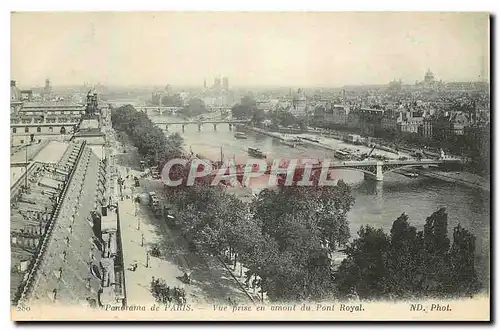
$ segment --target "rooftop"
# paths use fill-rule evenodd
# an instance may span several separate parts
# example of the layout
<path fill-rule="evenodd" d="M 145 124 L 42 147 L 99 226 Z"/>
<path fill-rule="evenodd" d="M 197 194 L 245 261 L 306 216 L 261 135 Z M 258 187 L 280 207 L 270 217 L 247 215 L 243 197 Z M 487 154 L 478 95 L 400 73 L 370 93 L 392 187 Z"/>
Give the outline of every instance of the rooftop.
<path fill-rule="evenodd" d="M 70 143 L 58 141 L 50 141 L 36 156 L 33 161 L 44 163 L 58 163 L 66 151 Z"/>
<path fill-rule="evenodd" d="M 78 108 L 85 109 L 85 105 L 80 104 L 72 101 L 42 101 L 38 102 L 26 102 L 22 105 L 24 110 L 31 108 Z"/>
<path fill-rule="evenodd" d="M 30 189 L 23 192 L 15 200 L 16 206 L 12 208 L 12 280 L 11 285 L 12 301 L 36 301 L 42 303 L 60 302 L 66 304 L 78 304 L 93 305 L 99 301 L 99 292 L 104 275 L 101 263 L 102 239 L 94 227 L 104 192 L 104 173 L 102 164 L 98 158 L 84 142 L 67 144 L 49 144 L 41 156 L 51 162 L 58 160 L 56 164 L 44 164 L 36 176 L 30 174 Z M 54 152 L 54 157 L 49 159 L 50 150 Z"/>
<path fill-rule="evenodd" d="M 99 121 L 96 119 L 85 119 L 81 122 L 80 126 L 80 130 L 95 129 L 99 129 Z"/>

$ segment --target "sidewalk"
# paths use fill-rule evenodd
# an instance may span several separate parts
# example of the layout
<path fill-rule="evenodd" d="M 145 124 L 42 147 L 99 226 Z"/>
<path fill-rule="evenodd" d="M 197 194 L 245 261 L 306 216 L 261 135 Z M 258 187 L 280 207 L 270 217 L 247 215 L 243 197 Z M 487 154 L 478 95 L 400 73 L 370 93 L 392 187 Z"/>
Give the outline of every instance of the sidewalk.
<path fill-rule="evenodd" d="M 125 270 L 125 282 L 128 305 L 141 304 L 150 304 L 155 301 L 150 292 L 150 282 L 152 277 L 165 279 L 167 283 L 172 286 L 181 286 L 180 282 L 173 276 L 180 273 L 175 267 L 156 258 L 147 255 L 147 251 L 151 243 L 155 241 L 154 233 L 148 225 L 144 223 L 140 216 L 135 216 L 135 211 L 134 204 L 131 199 L 118 202 L 123 250 L 123 258 Z M 133 263 L 137 263 L 137 269 L 133 272 L 129 268 Z"/>

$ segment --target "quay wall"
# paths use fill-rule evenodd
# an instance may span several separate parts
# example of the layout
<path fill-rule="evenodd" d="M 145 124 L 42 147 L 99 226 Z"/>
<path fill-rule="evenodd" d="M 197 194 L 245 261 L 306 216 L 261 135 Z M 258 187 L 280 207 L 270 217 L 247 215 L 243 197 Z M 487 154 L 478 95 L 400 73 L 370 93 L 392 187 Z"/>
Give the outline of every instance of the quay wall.
<path fill-rule="evenodd" d="M 272 132 L 262 129 L 251 126 L 246 126 L 246 128 L 252 130 L 252 131 L 267 135 L 277 139 L 283 139 L 283 136 L 279 133 Z M 319 143 L 314 142 L 302 139 L 302 143 L 310 146 L 322 148 L 330 151 L 334 151 L 336 150 L 332 147 Z"/>

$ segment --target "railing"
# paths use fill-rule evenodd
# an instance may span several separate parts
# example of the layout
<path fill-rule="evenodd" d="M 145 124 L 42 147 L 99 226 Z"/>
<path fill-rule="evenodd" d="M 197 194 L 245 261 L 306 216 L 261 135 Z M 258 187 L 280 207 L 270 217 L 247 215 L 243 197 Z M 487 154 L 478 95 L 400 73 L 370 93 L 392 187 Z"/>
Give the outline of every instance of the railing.
<path fill-rule="evenodd" d="M 154 124 L 168 125 L 181 124 L 223 124 L 227 123 L 229 124 L 236 123 L 234 124 L 243 123 L 248 123 L 251 121 L 249 120 L 209 120 L 199 121 L 193 120 L 195 121 L 187 121 L 167 122 L 154 122 Z"/>
<path fill-rule="evenodd" d="M 86 145 L 86 141 L 83 141 L 74 164 L 68 177 L 68 179 L 60 195 L 57 206 L 51 218 L 49 227 L 44 237 L 37 255 L 28 275 L 27 279 L 24 285 L 18 302 L 22 302 L 25 301 L 31 290 L 36 273 L 40 264 L 42 260 L 46 249 L 50 240 L 51 235 L 56 221 L 59 215 L 60 211 L 73 177 L 75 171 L 77 167 Z"/>
<path fill-rule="evenodd" d="M 35 162 L 30 165 L 25 173 L 19 177 L 11 187 L 10 192 L 11 197 L 12 197 L 23 183 L 25 180 L 25 176 L 29 176 L 35 169 L 35 168 L 39 168 L 41 164 L 37 162 Z"/>

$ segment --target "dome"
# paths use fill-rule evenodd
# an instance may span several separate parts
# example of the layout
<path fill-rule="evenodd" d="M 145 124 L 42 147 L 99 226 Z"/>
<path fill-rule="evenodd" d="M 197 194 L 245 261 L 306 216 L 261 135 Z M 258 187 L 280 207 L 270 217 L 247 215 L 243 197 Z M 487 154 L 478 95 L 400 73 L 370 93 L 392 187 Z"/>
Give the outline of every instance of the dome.
<path fill-rule="evenodd" d="M 429 70 L 428 70 L 425 75 L 424 81 L 425 80 L 427 82 L 433 82 L 434 80 L 434 74 Z"/>
<path fill-rule="evenodd" d="M 22 101 L 22 97 L 21 90 L 16 86 L 16 82 L 15 80 L 11 80 L 11 101 Z"/>

